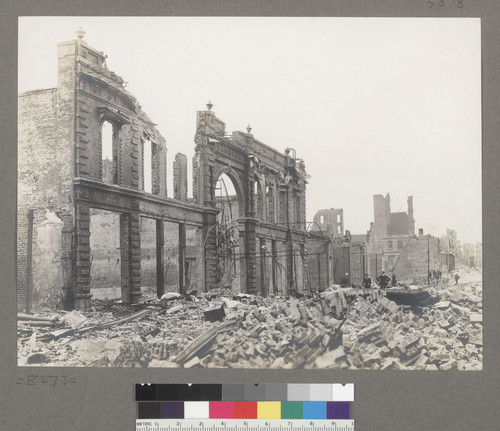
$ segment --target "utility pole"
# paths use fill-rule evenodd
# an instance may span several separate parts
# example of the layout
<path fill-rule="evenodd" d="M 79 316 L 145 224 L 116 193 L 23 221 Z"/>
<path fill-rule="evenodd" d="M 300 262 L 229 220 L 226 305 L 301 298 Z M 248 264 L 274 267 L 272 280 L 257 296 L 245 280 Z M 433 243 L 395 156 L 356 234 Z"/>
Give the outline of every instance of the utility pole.
<path fill-rule="evenodd" d="M 428 278 L 427 276 L 428 282 L 428 286 L 430 286 L 430 234 L 428 234 L 427 237 L 427 266 Z"/>
<path fill-rule="evenodd" d="M 32 291 L 32 260 L 33 238 L 34 209 L 30 209 L 27 216 L 28 220 L 28 237 L 27 254 L 26 277 L 26 313 L 29 314 L 31 313 Z"/>

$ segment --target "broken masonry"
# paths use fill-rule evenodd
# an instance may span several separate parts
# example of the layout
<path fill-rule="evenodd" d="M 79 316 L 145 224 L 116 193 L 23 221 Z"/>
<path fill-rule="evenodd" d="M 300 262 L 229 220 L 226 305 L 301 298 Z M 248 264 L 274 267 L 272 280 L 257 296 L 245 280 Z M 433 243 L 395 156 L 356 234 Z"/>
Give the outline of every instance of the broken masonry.
<path fill-rule="evenodd" d="M 174 165 L 174 197 L 167 197 L 166 142 L 134 96 L 127 89 L 123 79 L 107 68 L 105 54 L 88 45 L 79 31 L 75 40 L 57 44 L 58 79 L 56 88 L 29 91 L 19 95 L 19 138 L 17 296 L 19 310 L 30 311 L 46 307 L 89 311 L 97 290 L 106 287 L 115 289 L 124 303 L 140 303 L 144 284 L 155 286 L 158 298 L 167 291 L 208 290 L 224 285 L 238 291 L 262 295 L 274 294 L 287 295 L 308 291 L 305 210 L 307 177 L 304 163 L 291 148 L 282 153 L 256 139 L 249 128 L 228 134 L 224 122 L 217 118 L 209 102 L 206 110 L 197 112 L 193 172 L 193 198 L 187 197 L 187 157 L 181 154 L 176 155 Z M 230 219 L 221 219 L 223 203 L 216 195 L 217 182 L 225 174 L 234 185 L 236 196 L 231 197 L 236 207 Z"/>

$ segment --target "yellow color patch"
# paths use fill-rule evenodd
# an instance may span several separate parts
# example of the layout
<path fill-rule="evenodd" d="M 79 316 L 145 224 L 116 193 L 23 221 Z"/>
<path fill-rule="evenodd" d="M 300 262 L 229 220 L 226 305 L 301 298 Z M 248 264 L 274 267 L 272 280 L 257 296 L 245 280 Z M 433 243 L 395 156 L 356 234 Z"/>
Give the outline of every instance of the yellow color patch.
<path fill-rule="evenodd" d="M 281 402 L 258 402 L 257 415 L 257 419 L 281 419 Z"/>

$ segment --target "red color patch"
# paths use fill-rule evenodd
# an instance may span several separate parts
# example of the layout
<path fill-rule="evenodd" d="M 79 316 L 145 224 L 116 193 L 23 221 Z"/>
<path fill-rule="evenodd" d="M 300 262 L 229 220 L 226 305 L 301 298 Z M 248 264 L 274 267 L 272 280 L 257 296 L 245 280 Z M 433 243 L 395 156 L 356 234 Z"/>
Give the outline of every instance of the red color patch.
<path fill-rule="evenodd" d="M 234 402 L 234 418 L 243 419 L 257 419 L 257 402 Z"/>

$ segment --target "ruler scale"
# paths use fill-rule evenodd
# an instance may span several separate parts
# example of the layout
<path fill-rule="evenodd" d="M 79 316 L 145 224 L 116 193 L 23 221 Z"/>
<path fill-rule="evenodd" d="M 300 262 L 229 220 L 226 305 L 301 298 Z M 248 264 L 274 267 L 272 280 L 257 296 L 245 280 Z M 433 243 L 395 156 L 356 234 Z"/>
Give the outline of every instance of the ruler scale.
<path fill-rule="evenodd" d="M 186 419 L 138 419 L 136 422 L 136 431 L 354 431 L 354 420 L 337 419 L 333 420 L 283 419 L 229 419 L 225 420 L 215 419 L 204 419 L 200 420 Z"/>

